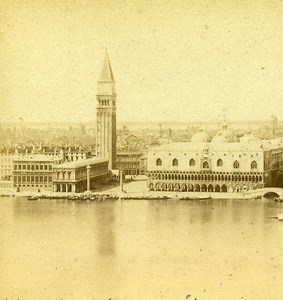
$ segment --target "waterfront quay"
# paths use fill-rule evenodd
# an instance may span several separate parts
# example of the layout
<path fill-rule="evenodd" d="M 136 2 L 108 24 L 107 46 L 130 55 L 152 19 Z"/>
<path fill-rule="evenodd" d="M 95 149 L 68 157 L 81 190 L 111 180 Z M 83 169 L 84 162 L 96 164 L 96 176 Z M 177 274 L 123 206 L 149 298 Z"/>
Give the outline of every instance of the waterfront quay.
<path fill-rule="evenodd" d="M 25 197 L 32 196 L 41 198 L 58 199 L 64 199 L 68 198 L 72 200 L 80 199 L 78 200 L 111 199 L 142 199 L 146 200 L 161 199 L 182 199 L 186 198 L 195 199 L 204 199 L 208 198 L 217 199 L 248 199 L 257 198 L 265 195 L 269 190 L 267 189 L 255 190 L 244 192 L 234 193 L 228 192 L 224 193 L 212 192 L 191 192 L 161 191 L 149 191 L 148 189 L 146 180 L 134 180 L 123 184 L 122 191 L 120 186 L 112 187 L 97 191 L 96 190 L 80 193 L 64 192 L 66 193 L 58 192 L 30 192 L 26 191 L 22 192 L 16 192 L 12 189 L 8 190 L 6 189 L 0 191 L 0 195 L 19 197 L 21 196 Z M 283 189 L 275 188 L 269 191 L 275 191 L 279 197 L 283 194 Z"/>

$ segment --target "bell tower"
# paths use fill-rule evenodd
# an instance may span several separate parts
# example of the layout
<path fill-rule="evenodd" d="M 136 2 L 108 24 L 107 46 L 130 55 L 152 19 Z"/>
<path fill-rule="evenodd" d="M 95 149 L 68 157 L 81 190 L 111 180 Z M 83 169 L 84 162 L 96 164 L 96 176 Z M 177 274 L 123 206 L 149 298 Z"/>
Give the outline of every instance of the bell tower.
<path fill-rule="evenodd" d="M 109 169 L 115 169 L 116 155 L 116 100 L 115 83 L 113 74 L 109 59 L 107 50 L 105 50 L 105 55 L 102 70 L 98 81 L 97 96 L 96 94 L 97 104 L 97 118 L 96 151 L 96 156 L 98 157 L 109 158 Z"/>

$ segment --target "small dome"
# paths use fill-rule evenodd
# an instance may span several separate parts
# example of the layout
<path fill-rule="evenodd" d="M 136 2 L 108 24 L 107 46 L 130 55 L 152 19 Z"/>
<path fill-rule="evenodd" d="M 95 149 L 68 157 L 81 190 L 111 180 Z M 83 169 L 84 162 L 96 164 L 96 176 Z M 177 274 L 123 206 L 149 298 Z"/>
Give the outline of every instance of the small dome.
<path fill-rule="evenodd" d="M 242 137 L 240 138 L 240 142 L 243 143 L 251 142 L 256 141 L 260 141 L 260 139 L 254 136 L 251 131 L 252 130 L 248 129 L 246 134 Z"/>
<path fill-rule="evenodd" d="M 213 138 L 211 142 L 214 143 L 223 143 L 228 142 L 228 141 L 227 137 L 223 135 L 221 131 L 219 132 L 218 132 L 216 136 Z"/>
<path fill-rule="evenodd" d="M 202 130 L 204 129 L 200 129 L 197 133 L 194 134 L 191 140 L 193 142 L 207 142 L 208 137 L 207 133 Z"/>

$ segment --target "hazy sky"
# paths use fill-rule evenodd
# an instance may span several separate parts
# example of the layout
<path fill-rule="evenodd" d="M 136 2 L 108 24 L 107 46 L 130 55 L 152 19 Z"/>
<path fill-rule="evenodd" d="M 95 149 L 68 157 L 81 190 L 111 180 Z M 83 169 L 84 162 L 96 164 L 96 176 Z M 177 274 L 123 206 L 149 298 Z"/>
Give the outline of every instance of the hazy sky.
<path fill-rule="evenodd" d="M 283 120 L 283 1 L 264 0 L 258 1 L 216 0 L 212 1 L 184 1 L 174 0 L 150 1 L 52 0 L 0 0 L 0 100 L 2 121 L 16 121 L 22 118 L 27 121 L 87 121 L 96 119 L 96 94 L 97 82 L 104 55 L 104 47 L 107 47 L 116 83 L 117 97 L 117 117 L 118 121 L 135 120 L 144 121 L 148 120 L 175 121 L 216 119 L 221 117 L 223 108 L 227 106 L 227 119 L 254 119 L 269 118 L 274 113 Z"/>

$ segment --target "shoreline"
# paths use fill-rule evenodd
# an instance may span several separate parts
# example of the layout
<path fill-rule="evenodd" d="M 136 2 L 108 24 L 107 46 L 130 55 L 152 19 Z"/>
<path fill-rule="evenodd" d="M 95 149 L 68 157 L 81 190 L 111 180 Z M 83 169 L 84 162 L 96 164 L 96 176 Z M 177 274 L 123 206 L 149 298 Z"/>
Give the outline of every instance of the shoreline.
<path fill-rule="evenodd" d="M 105 189 L 101 189 L 90 191 L 80 192 L 82 193 L 65 192 L 41 191 L 42 192 L 34 191 L 24 191 L 16 192 L 15 188 L 5 189 L 0 189 L 0 197 L 33 197 L 55 199 L 78 198 L 84 200 L 96 196 L 100 198 L 104 195 L 104 199 L 111 198 L 145 200 L 179 199 L 183 198 L 187 198 L 187 200 L 200 199 L 240 199 L 244 200 L 261 198 L 262 191 L 256 190 L 251 190 L 249 191 L 236 193 L 232 192 L 196 192 L 156 191 L 149 191 L 147 187 L 147 181 L 143 180 L 134 180 L 124 184 L 122 192 L 120 186 L 105 187 Z"/>
<path fill-rule="evenodd" d="M 111 190 L 99 191 L 92 191 L 80 193 L 76 193 L 66 192 L 65 193 L 59 192 L 28 192 L 0 191 L 0 197 L 35 197 L 49 199 L 64 198 L 73 197 L 77 197 L 81 198 L 93 195 L 101 196 L 106 195 L 110 197 L 116 197 L 122 199 L 127 200 L 127 198 L 134 200 L 134 199 L 141 200 L 162 200 L 162 198 L 165 200 L 176 199 L 176 200 L 184 198 L 190 198 L 190 200 L 200 200 L 204 198 L 217 199 L 241 199 L 245 200 L 257 198 L 253 193 L 231 193 L 227 192 L 223 193 L 195 192 L 172 192 L 150 191 L 143 191 L 139 192 L 135 191 L 118 191 L 109 189 Z"/>

